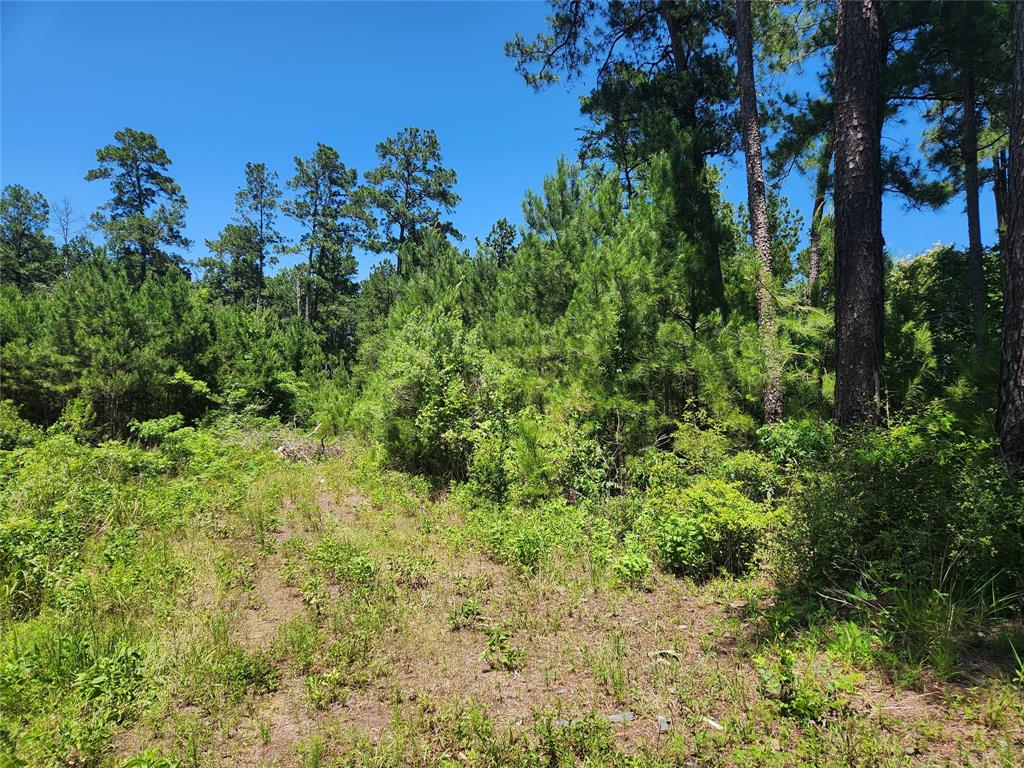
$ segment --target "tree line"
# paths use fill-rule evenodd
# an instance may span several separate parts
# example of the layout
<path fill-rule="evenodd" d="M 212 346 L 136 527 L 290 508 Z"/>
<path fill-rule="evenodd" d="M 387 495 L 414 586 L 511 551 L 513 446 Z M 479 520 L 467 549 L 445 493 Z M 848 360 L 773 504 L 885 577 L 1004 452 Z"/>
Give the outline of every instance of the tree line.
<path fill-rule="evenodd" d="M 965 198 L 973 342 L 979 358 L 986 358 L 986 294 L 979 208 L 982 157 L 992 159 L 988 177 L 995 195 L 999 237 L 1006 264 L 997 425 L 1004 452 L 1019 464 L 1022 451 L 1020 338 L 1024 311 L 1020 298 L 1017 232 L 1014 171 L 1024 138 L 1016 131 L 1020 80 L 1019 4 L 991 2 L 883 2 L 879 0 L 792 3 L 633 1 L 606 5 L 586 0 L 553 1 L 548 30 L 530 42 L 519 35 L 506 46 L 529 84 L 540 88 L 563 76 L 579 79 L 596 68 L 596 84 L 583 105 L 594 124 L 585 141 L 614 162 L 627 184 L 651 153 L 680 140 L 690 157 L 689 169 L 700 176 L 709 158 L 733 152 L 732 136 L 740 135 L 747 173 L 750 236 L 760 257 L 758 315 L 770 375 L 764 392 L 764 418 L 777 420 L 782 412 L 777 370 L 775 304 L 770 295 L 773 276 L 761 133 L 766 120 L 759 114 L 754 62 L 754 28 L 760 33 L 760 62 L 767 71 L 786 71 L 812 54 L 825 57 L 821 97 L 801 99 L 796 94 L 772 94 L 783 103 L 769 119 L 782 135 L 768 157 L 776 175 L 792 163 L 802 164 L 816 175 L 808 282 L 817 301 L 820 272 L 820 233 L 826 191 L 834 195 L 834 285 L 828 287 L 835 302 L 835 412 L 840 425 L 882 422 L 886 402 L 884 362 L 884 245 L 881 221 L 882 191 L 898 192 L 913 206 L 940 206 L 962 191 Z M 906 104 L 926 104 L 927 133 L 922 142 L 928 169 L 901 152 L 883 152 L 882 129 Z M 708 302 L 722 305 L 716 238 L 707 235 Z M 692 199 L 707 234 L 713 230 L 701 195 Z M 671 116 L 677 130 L 665 132 L 654 112 Z M 738 91 L 739 110 L 729 109 Z"/>
<path fill-rule="evenodd" d="M 758 407 L 744 393 L 729 395 L 744 413 L 769 424 L 792 414 L 832 412 L 841 426 L 883 423 L 926 378 L 934 395 L 960 375 L 969 381 L 980 413 L 995 407 L 994 421 L 1005 455 L 1019 464 L 1024 450 L 1024 321 L 1021 206 L 1020 4 L 851 0 L 793 3 L 554 0 L 547 30 L 531 41 L 516 35 L 505 48 L 528 84 L 539 89 L 566 77 L 592 83 L 580 106 L 588 122 L 580 147 L 580 167 L 561 164 L 540 195 L 527 194 L 522 229 L 501 220 L 473 255 L 454 246 L 462 239 L 450 219 L 458 200 L 455 171 L 445 166 L 435 132 L 411 127 L 377 145 L 378 166 L 361 176 L 325 143 L 295 162 L 286 182 L 263 163 L 247 163 L 234 214 L 196 263 L 202 302 L 267 314 L 277 326 L 311 333 L 322 375 L 364 375 L 380 360 L 380 332 L 394 327 L 403 306 L 430 281 L 450 279 L 465 323 L 501 326 L 488 312 L 547 322 L 569 312 L 581 275 L 572 275 L 615 229 L 618 217 L 649 218 L 654 275 L 642 298 L 621 296 L 616 322 L 630 325 L 641 302 L 653 301 L 645 333 L 688 362 L 647 364 L 647 381 L 632 393 L 637 401 L 650 400 L 667 419 L 692 406 L 709 407 L 714 386 L 694 386 L 681 371 L 707 362 L 695 353 L 695 338 L 755 322 L 758 356 L 750 363 Z M 3 280 L 26 298 L 69 281 L 77 269 L 101 262 L 119 271 L 132 297 L 167 276 L 190 277 L 184 258 L 186 199 L 170 173 L 171 160 L 152 134 L 125 128 L 100 150 L 86 179 L 109 183 L 111 197 L 90 219 L 101 246 L 87 238 L 67 201 L 55 206 L 19 185 L 5 187 L 2 203 Z M 933 351 L 956 329 L 919 314 L 931 299 L 904 279 L 920 267 L 891 264 L 885 255 L 880 206 L 887 191 L 909 206 L 938 207 L 963 194 L 968 245 L 963 261 L 935 256 L 935 280 L 965 280 L 971 337 L 942 358 Z M 911 104 L 924 109 L 923 161 L 882 143 L 882 128 Z M 811 178 L 813 202 L 806 248 L 797 248 L 800 221 L 778 192 L 778 182 L 795 169 Z M 721 200 L 717 160 L 742 152 L 748 183 L 747 205 L 738 213 Z M 809 96 L 762 86 L 813 58 L 823 62 L 819 95 Z M 987 184 L 995 196 L 997 243 L 984 247 L 978 197 Z M 390 255 L 357 285 L 355 248 Z M 647 355 L 638 337 L 620 329 L 620 357 Z M 5 332 L 9 360 L 19 359 L 10 344 L 26 331 L 23 313 Z M 495 332 L 488 344 L 523 348 L 527 337 Z M 523 296 L 498 298 L 505 276 L 517 275 Z M 282 215 L 298 223 L 302 235 L 288 242 L 278 228 Z M 273 270 L 284 254 L 299 258 L 294 267 Z M 574 217 L 596 218 L 570 236 Z M 7 396 L 20 373 L 8 364 Z"/>

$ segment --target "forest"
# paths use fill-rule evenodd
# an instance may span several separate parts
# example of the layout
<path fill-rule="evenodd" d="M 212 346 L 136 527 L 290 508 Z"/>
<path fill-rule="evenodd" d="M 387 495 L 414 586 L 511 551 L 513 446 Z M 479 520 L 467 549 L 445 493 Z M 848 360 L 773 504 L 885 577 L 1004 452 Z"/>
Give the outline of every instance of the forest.
<path fill-rule="evenodd" d="M 527 89 L 582 87 L 578 157 L 552 159 L 552 172 L 473 244 L 456 229 L 458 177 L 432 128 L 408 127 L 376 144 L 377 167 L 358 171 L 325 142 L 238 167 L 233 218 L 202 244 L 185 237 L 189 205 L 167 150 L 143 125 L 117 130 L 74 174 L 103 189 L 108 202 L 88 212 L 5 179 L 0 206 L 0 766 L 400 766 L 1021 766 L 1024 750 L 1024 3 L 872 0 L 549 0 L 546 30 L 534 38 L 507 29 L 505 55 Z M 898 259 L 885 247 L 884 205 L 940 210 L 962 224 L 966 249 L 944 244 Z M 915 154 L 882 138 L 909 106 L 925 115 Z M 824 63 L 815 96 L 785 90 L 783 75 L 813 58 Z M 746 205 L 730 205 L 721 188 L 726 161 L 745 170 Z M 779 191 L 782 178 L 801 178 L 809 220 Z M 378 263 L 357 280 L 366 253 Z"/>

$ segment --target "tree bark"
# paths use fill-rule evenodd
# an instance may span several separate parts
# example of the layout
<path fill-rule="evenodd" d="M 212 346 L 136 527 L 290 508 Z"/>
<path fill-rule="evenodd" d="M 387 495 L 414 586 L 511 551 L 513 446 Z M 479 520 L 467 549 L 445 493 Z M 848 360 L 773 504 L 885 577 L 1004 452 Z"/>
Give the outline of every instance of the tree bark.
<path fill-rule="evenodd" d="M 783 394 L 781 384 L 781 360 L 777 334 L 777 324 L 773 293 L 774 277 L 764 176 L 762 148 L 753 63 L 753 53 L 750 0 L 737 0 L 736 8 L 737 22 L 736 42 L 740 93 L 741 128 L 746 169 L 747 191 L 752 240 L 759 262 L 757 289 L 758 319 L 761 344 L 767 372 L 763 404 L 765 422 L 779 421 L 783 414 Z"/>
<path fill-rule="evenodd" d="M 986 293 L 983 269 L 983 248 L 981 240 L 977 151 L 976 102 L 973 69 L 968 62 L 963 70 L 963 131 L 961 149 L 964 164 L 965 180 L 966 209 L 968 229 L 968 264 L 975 348 L 979 356 L 983 356 L 987 350 L 985 327 L 985 315 Z"/>
<path fill-rule="evenodd" d="M 1005 258 L 1006 249 L 1005 234 L 1006 236 L 1007 175 L 1006 151 L 1001 149 L 993 154 L 993 191 L 995 202 L 995 208 L 998 239 L 1001 257 Z"/>
<path fill-rule="evenodd" d="M 1014 10 L 1013 91 L 1010 126 L 1006 220 L 1007 224 L 1005 282 L 997 431 L 1002 449 L 1008 460 L 1018 467 L 1024 466 L 1024 3 L 1015 3 Z"/>
<path fill-rule="evenodd" d="M 884 345 L 883 338 L 883 243 L 881 227 L 881 101 L 879 93 L 880 68 L 883 55 L 880 0 L 839 0 L 837 12 L 837 41 L 835 51 L 835 171 L 836 407 L 839 425 L 879 423 L 882 414 Z"/>
<path fill-rule="evenodd" d="M 308 255 L 306 274 L 306 290 L 304 298 L 304 321 L 309 324 L 310 316 L 310 296 L 312 292 L 313 260 L 313 245 L 311 244 Z"/>
<path fill-rule="evenodd" d="M 821 292 L 819 284 L 821 256 L 820 251 L 820 232 L 824 211 L 829 178 L 829 169 L 832 161 L 833 149 L 831 129 L 825 141 L 818 163 L 815 186 L 815 195 L 809 235 L 809 254 L 808 277 L 809 298 L 812 307 L 820 306 Z"/>

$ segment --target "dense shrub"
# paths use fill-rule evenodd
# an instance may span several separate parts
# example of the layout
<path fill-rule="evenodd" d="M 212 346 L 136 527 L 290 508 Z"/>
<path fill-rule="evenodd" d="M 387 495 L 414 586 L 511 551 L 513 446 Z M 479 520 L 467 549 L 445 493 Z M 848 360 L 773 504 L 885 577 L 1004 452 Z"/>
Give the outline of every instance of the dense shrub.
<path fill-rule="evenodd" d="M 406 320 L 382 354 L 379 367 L 370 377 L 363 396 L 354 409 L 353 421 L 382 443 L 394 467 L 448 479 L 465 478 L 469 465 L 474 427 L 483 420 L 482 406 L 486 400 L 482 350 L 475 334 L 466 330 L 460 319 L 439 309 L 428 313 L 415 313 Z"/>
<path fill-rule="evenodd" d="M 670 571 L 695 578 L 706 578 L 723 569 L 732 573 L 743 573 L 753 556 L 764 526 L 764 514 L 760 507 L 745 496 L 734 486 L 719 480 L 703 478 L 688 486 L 645 495 L 640 502 L 644 509 L 640 520 L 651 529 L 660 562 Z"/>
<path fill-rule="evenodd" d="M 949 413 L 935 406 L 922 415 L 888 429 L 868 430 L 843 436 L 827 459 L 819 459 L 793 503 L 794 521 L 785 531 L 783 549 L 784 571 L 812 581 L 839 584 L 849 583 L 866 571 L 894 574 L 899 578 L 929 577 L 938 563 L 946 563 L 972 581 L 983 582 L 993 577 L 1008 588 L 1024 574 L 1024 499 L 1019 489 L 1012 486 L 998 461 L 992 442 L 963 433 Z"/>
<path fill-rule="evenodd" d="M 23 419 L 19 415 L 17 407 L 11 400 L 0 400 L 0 450 L 10 450 L 14 448 L 31 446 L 42 437 L 42 430 Z"/>

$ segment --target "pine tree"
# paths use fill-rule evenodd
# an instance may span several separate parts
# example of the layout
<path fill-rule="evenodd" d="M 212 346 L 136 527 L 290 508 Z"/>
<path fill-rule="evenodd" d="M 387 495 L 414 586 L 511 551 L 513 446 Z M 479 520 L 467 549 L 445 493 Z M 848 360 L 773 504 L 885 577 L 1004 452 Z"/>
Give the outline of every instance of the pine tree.
<path fill-rule="evenodd" d="M 257 283 L 255 306 L 258 311 L 261 307 L 267 268 L 277 263 L 276 249 L 281 246 L 283 239 L 275 227 L 276 214 L 280 204 L 281 190 L 277 183 L 278 177 L 277 173 L 268 170 L 264 163 L 249 163 L 245 167 L 246 183 L 236 194 L 236 214 L 239 222 L 253 231 L 256 253 Z"/>
<path fill-rule="evenodd" d="M 163 274 L 183 264 L 183 258 L 165 249 L 174 246 L 186 248 L 191 244 L 184 235 L 186 201 L 179 186 L 166 172 L 172 161 L 152 134 L 126 128 L 115 133 L 115 143 L 103 147 L 95 152 L 99 166 L 86 174 L 86 180 L 109 180 L 113 197 L 94 214 L 93 221 L 106 235 L 109 250 L 116 260 L 124 265 L 134 286 L 139 287 L 150 273 Z"/>
<path fill-rule="evenodd" d="M 314 316 L 322 285 L 331 288 L 333 282 L 347 280 L 355 268 L 338 271 L 337 266 L 342 259 L 350 266 L 352 246 L 365 240 L 370 219 L 362 204 L 362 198 L 357 189 L 358 171 L 346 167 L 335 148 L 318 142 L 315 152 L 307 159 L 295 156 L 295 175 L 287 182 L 295 197 L 282 204 L 283 211 L 305 229 L 297 248 L 306 254 L 306 270 L 303 292 L 297 287 L 297 312 L 309 323 Z"/>
<path fill-rule="evenodd" d="M 583 110 L 599 124 L 592 136 L 610 140 L 611 159 L 625 163 L 643 161 L 662 150 L 673 156 L 677 183 L 676 206 L 679 230 L 692 235 L 701 252 L 704 297 L 690 312 L 726 308 L 722 263 L 723 246 L 708 165 L 709 157 L 730 153 L 734 146 L 734 128 L 723 116 L 723 107 L 733 102 L 734 71 L 716 38 L 731 27 L 725 3 L 715 0 L 633 0 L 607 4 L 569 0 L 550 0 L 549 29 L 530 41 L 518 35 L 506 44 L 506 54 L 516 59 L 517 69 L 529 85 L 539 90 L 557 81 L 560 75 L 572 81 L 597 68 L 597 82 Z M 622 143 L 636 141 L 632 148 Z"/>
<path fill-rule="evenodd" d="M 1006 219 L 1006 263 L 997 430 L 1002 448 L 1006 456 L 1019 467 L 1024 466 L 1024 2 L 1014 5 L 1013 101 L 1011 110 Z"/>
<path fill-rule="evenodd" d="M 736 0 L 736 40 L 740 97 L 741 128 L 746 169 L 748 200 L 752 238 L 759 264 L 757 291 L 758 321 L 768 374 L 764 395 L 764 417 L 766 422 L 778 421 L 783 415 L 783 395 L 781 387 L 781 363 L 777 340 L 772 249 L 763 167 L 761 129 L 758 111 L 753 58 L 753 50 L 750 0 Z"/>
<path fill-rule="evenodd" d="M 398 273 L 403 276 L 411 265 L 402 264 L 400 251 L 407 242 L 415 242 L 422 231 L 428 228 L 436 228 L 446 235 L 461 240 L 462 236 L 450 221 L 444 220 L 443 216 L 451 214 L 461 199 L 453 190 L 457 180 L 455 171 L 444 166 L 438 138 L 433 130 L 410 127 L 377 144 L 376 152 L 381 164 L 364 175 L 369 186 L 365 190 L 365 198 L 376 214 L 377 228 L 369 244 L 373 250 L 395 254 L 399 258 Z"/>
<path fill-rule="evenodd" d="M 7 185 L 0 199 L 0 280 L 14 284 L 24 292 L 47 284 L 59 273 L 58 259 L 55 246 L 46 233 L 50 214 L 49 204 L 43 194 L 31 192 L 21 185 Z"/>
<path fill-rule="evenodd" d="M 882 57 L 881 0 L 839 0 L 835 57 L 835 170 L 836 408 L 839 424 L 874 423 L 880 421 L 883 396 L 883 244 L 881 226 L 882 181 L 881 174 L 881 101 L 878 81 Z"/>

